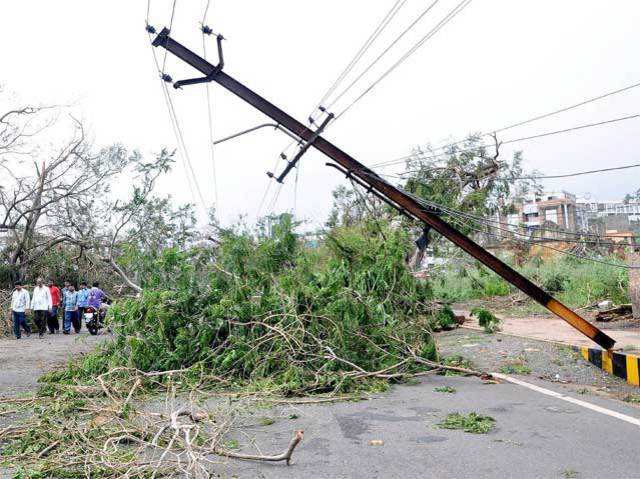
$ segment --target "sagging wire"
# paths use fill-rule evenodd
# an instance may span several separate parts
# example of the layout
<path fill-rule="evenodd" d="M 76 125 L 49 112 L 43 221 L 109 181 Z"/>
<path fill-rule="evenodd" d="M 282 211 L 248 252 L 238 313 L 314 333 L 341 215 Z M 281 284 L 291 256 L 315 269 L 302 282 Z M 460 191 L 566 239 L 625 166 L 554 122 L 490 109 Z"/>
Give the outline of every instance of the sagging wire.
<path fill-rule="evenodd" d="M 205 85 L 205 90 L 207 110 L 208 120 L 209 141 L 214 193 L 214 199 L 215 208 L 214 210 L 215 218 L 219 223 L 219 212 L 220 208 L 215 156 L 214 129 L 213 115 L 211 101 L 212 96 L 210 90 L 210 85 L 207 81 Z M 206 40 L 213 32 L 210 27 L 207 26 L 207 17 L 211 2 L 211 0 L 207 0 L 203 14 L 201 25 L 203 57 L 206 61 L 207 57 Z"/>
<path fill-rule="evenodd" d="M 196 195 L 194 191 L 194 183 L 198 193 L 199 199 L 204 212 L 206 213 L 206 204 L 194 171 L 182 132 L 167 84 L 172 81 L 171 77 L 165 72 L 166 60 L 166 51 L 162 67 L 161 69 L 156 52 L 152 45 L 152 36 L 156 31 L 154 27 L 149 24 L 151 0 L 147 1 L 147 15 L 145 24 L 154 63 L 159 75 L 165 102 L 180 154 L 182 158 L 188 185 L 194 204 L 197 203 Z M 169 29 L 171 28 L 175 15 L 175 9 L 177 0 L 173 1 L 172 12 Z"/>

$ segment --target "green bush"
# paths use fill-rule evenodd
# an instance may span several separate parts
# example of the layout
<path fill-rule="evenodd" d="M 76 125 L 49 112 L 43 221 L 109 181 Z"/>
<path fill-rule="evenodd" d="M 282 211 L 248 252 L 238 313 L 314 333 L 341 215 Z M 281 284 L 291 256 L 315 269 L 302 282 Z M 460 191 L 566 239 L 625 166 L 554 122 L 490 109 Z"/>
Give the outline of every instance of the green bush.
<path fill-rule="evenodd" d="M 618 304 L 629 302 L 627 270 L 604 264 L 582 260 L 569 256 L 560 256 L 546 261 L 535 257 L 517 270 L 545 290 L 557 296 L 560 300 L 573 307 L 580 307 L 605 299 L 609 299 Z M 433 282 L 434 297 L 448 301 L 462 301 L 494 296 L 505 296 L 518 290 L 494 273 L 482 266 L 474 268 L 450 267 L 438 274 Z M 616 263 L 618 259 L 604 257 L 604 261 Z"/>
<path fill-rule="evenodd" d="M 476 317 L 480 326 L 483 327 L 485 333 L 490 334 L 497 332 L 499 329 L 500 323 L 500 319 L 498 318 L 489 311 L 483 308 L 476 308 L 471 309 L 471 315 Z"/>
<path fill-rule="evenodd" d="M 365 371 L 377 371 L 389 368 L 399 373 L 415 371 L 422 366 L 410 360 L 397 369 L 392 367 L 410 357 L 410 350 L 427 359 L 436 359 L 436 349 L 425 317 L 431 314 L 429 285 L 413 277 L 406 267 L 404 258 L 411 244 L 403 232 L 389 229 L 384 237 L 362 229 L 340 229 L 332 232 L 321 250 L 305 250 L 294 234 L 290 219 L 284 218 L 273 229 L 273 236 L 256 239 L 246 234 L 226 233 L 215 252 L 166 250 L 159 258 L 154 269 L 155 273 L 141 297 L 121 301 L 112 308 L 109 319 L 116 339 L 97 353 L 88 356 L 74 371 L 75 375 L 93 376 L 118 365 L 149 371 L 162 371 L 197 366 L 230 380 L 269 385 L 285 393 L 298 393 L 303 391 L 354 390 L 364 383 L 353 376 L 354 364 Z"/>

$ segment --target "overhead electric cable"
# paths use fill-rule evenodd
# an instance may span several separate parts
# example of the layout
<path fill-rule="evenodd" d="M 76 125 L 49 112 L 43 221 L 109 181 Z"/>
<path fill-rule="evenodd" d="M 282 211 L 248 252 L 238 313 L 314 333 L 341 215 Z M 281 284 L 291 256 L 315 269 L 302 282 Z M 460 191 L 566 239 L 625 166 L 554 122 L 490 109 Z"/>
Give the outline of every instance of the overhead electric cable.
<path fill-rule="evenodd" d="M 369 93 L 382 81 L 420 48 L 467 6 L 471 3 L 472 0 L 463 0 L 455 7 L 433 28 L 398 60 L 388 69 L 336 116 L 336 120 L 346 113 L 348 111 L 365 96 Z"/>
<path fill-rule="evenodd" d="M 391 8 L 385 15 L 368 38 L 345 68 L 339 75 L 333 83 L 328 89 L 317 104 L 316 108 L 321 107 L 346 77 L 353 69 L 390 22 L 406 2 L 408 0 L 397 0 Z"/>
<path fill-rule="evenodd" d="M 184 166 L 188 184 L 194 203 L 197 203 L 193 187 L 192 180 L 196 187 L 200 201 L 204 211 L 206 212 L 206 205 L 196 176 L 191 163 L 190 158 L 182 132 L 169 91 L 166 84 L 164 72 L 161 68 L 155 50 L 151 44 L 152 37 L 152 33 L 148 27 L 147 30 L 153 59 L 157 70 L 158 71 L 164 98 L 172 127 Z M 147 26 L 149 26 L 150 4 L 149 0 L 147 6 L 147 16 L 146 20 Z M 172 14 L 171 25 L 175 12 L 175 7 L 176 1 L 174 0 Z"/>
<path fill-rule="evenodd" d="M 205 85 L 206 104 L 207 106 L 209 142 L 211 162 L 213 186 L 214 191 L 215 217 L 219 222 L 219 212 L 220 208 L 215 156 L 214 129 L 212 108 L 211 101 L 210 83 L 208 81 Z M 207 35 L 205 30 L 207 17 L 211 1 L 207 0 L 206 3 L 202 19 L 202 37 L 203 57 L 206 61 L 207 57 L 206 41 Z"/>
<path fill-rule="evenodd" d="M 640 118 L 640 113 L 598 122 L 580 125 L 559 130 L 555 130 L 534 135 L 500 141 L 498 145 L 503 145 L 545 137 L 559 134 L 571 132 L 583 129 L 615 123 L 628 120 Z M 390 161 L 373 164 L 371 167 L 377 167 L 388 166 L 404 162 L 412 159 L 421 160 L 436 159 L 450 154 L 450 152 L 444 152 L 424 157 L 419 153 L 405 156 Z M 467 149 L 457 150 L 453 151 L 456 154 L 476 151 L 482 148 L 492 147 L 495 145 L 486 144 L 482 144 Z"/>
<path fill-rule="evenodd" d="M 631 90 L 640 86 L 640 81 L 615 90 L 613 90 L 605 93 L 579 102 L 574 104 L 523 120 L 494 130 L 484 132 L 479 134 L 480 137 L 487 136 L 495 133 L 499 133 L 521 126 L 543 119 L 578 108 L 585 105 Z M 435 151 L 452 147 L 467 141 L 467 139 L 464 139 L 452 142 L 430 149 L 431 151 Z"/>
<path fill-rule="evenodd" d="M 589 170 L 553 175 L 535 175 L 515 177 L 510 176 L 502 178 L 497 178 L 511 181 L 514 180 L 531 180 L 552 179 L 556 179 L 572 177 L 601 173 L 623 170 L 640 167 L 640 163 L 636 164 L 633 164 L 614 167 Z M 414 181 L 421 184 L 421 181 L 409 176 L 401 176 L 412 172 L 410 171 L 407 172 L 404 172 L 400 175 L 380 174 L 381 176 Z M 450 176 L 439 176 L 433 179 L 448 178 L 454 179 L 460 177 L 458 176 L 452 175 Z M 418 170 L 412 171 L 417 173 Z"/>
<path fill-rule="evenodd" d="M 392 49 L 406 34 L 414 28 L 417 23 L 421 21 L 438 2 L 440 0 L 435 0 L 417 16 L 411 24 L 402 31 L 354 80 L 353 79 L 345 89 L 326 106 L 328 110 L 337 102 L 366 74 Z"/>
<path fill-rule="evenodd" d="M 170 21 L 168 29 L 171 31 L 174 18 L 176 9 L 176 6 L 177 0 L 173 0 L 171 15 Z M 168 50 L 165 50 L 162 65 L 162 69 L 161 71 L 164 75 L 167 59 Z"/>

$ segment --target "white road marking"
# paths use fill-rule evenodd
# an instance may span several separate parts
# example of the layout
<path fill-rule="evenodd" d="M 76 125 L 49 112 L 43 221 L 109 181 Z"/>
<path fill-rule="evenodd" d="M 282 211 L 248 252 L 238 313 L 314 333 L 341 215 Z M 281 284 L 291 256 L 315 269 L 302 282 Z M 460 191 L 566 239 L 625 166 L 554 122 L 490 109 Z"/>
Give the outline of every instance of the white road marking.
<path fill-rule="evenodd" d="M 581 400 L 544 388 L 501 373 L 490 373 L 495 377 L 527 388 L 545 395 L 560 399 L 603 414 L 610 416 L 637 426 L 640 426 L 640 419 L 617 412 L 588 402 Z"/>

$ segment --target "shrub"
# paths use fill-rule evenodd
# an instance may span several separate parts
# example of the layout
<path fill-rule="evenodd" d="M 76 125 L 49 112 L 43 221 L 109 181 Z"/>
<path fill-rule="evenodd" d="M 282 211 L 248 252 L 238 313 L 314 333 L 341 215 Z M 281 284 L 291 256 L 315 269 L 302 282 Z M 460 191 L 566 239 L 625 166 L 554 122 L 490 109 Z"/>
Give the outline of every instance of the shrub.
<path fill-rule="evenodd" d="M 494 315 L 489 311 L 483 308 L 476 307 L 471 310 L 471 315 L 477 317 L 480 326 L 483 327 L 485 333 L 492 334 L 499 331 L 500 320 Z"/>
<path fill-rule="evenodd" d="M 284 393 L 357 390 L 364 382 L 354 364 L 365 371 L 389 370 L 395 373 L 409 373 L 423 367 L 411 361 L 411 350 L 426 359 L 436 359 L 436 348 L 424 318 L 429 315 L 431 292 L 428 285 L 414 278 L 406 268 L 404 259 L 410 244 L 404 233 L 394 230 L 385 231 L 385 238 L 361 229 L 341 229 L 333 231 L 320 251 L 304 249 L 294 234 L 291 219 L 284 218 L 274 228 L 271 236 L 257 239 L 245 234 L 225 233 L 214 255 L 198 250 L 183 252 L 172 249 L 164 251 L 157 261 L 155 275 L 141 296 L 121 301 L 112 308 L 109 319 L 116 339 L 81 363 L 73 374 L 95 375 L 118 365 L 147 371 L 181 369 L 196 366 L 233 381 L 251 382 L 276 388 Z"/>

